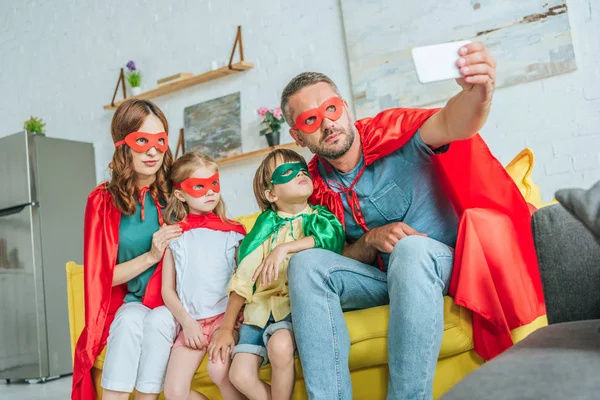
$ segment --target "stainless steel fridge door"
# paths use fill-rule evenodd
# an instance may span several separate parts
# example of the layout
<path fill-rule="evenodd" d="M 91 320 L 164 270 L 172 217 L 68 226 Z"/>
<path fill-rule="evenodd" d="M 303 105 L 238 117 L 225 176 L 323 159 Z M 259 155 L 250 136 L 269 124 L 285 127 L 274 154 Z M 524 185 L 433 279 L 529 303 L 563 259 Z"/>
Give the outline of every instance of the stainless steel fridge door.
<path fill-rule="evenodd" d="M 39 228 L 39 215 L 37 205 L 25 205 L 8 209 L 0 210 L 0 379 L 24 379 L 48 376 L 48 361 L 45 307 L 44 306 L 43 279 L 41 265 L 41 252 Z"/>
<path fill-rule="evenodd" d="M 42 250 L 49 370 L 50 376 L 63 375 L 72 372 L 72 362 L 69 329 L 67 289 L 65 274 L 65 266 L 68 261 L 83 262 L 83 219 L 87 198 L 95 185 L 94 151 L 92 144 L 66 140 L 37 136 L 33 139 L 36 156 L 36 187 L 39 201 L 40 227 Z"/>
<path fill-rule="evenodd" d="M 36 200 L 31 177 L 32 175 L 30 158 L 31 156 L 30 148 L 32 135 L 28 135 L 26 131 L 0 138 L 0 210 L 29 203 Z"/>

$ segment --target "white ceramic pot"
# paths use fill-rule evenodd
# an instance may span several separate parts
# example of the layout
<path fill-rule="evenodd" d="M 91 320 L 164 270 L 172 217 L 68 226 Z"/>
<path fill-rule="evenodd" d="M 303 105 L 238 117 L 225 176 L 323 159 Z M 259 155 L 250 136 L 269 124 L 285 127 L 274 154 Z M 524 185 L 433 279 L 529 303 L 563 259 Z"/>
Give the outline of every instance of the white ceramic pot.
<path fill-rule="evenodd" d="M 132 87 L 131 90 L 133 96 L 141 95 L 142 91 L 141 87 L 137 86 L 138 87 Z"/>

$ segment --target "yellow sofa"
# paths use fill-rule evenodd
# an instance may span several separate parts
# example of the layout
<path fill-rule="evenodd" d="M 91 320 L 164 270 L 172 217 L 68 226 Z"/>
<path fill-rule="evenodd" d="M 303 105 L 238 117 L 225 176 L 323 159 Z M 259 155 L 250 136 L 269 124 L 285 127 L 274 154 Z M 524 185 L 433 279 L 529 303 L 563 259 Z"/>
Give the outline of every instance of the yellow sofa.
<path fill-rule="evenodd" d="M 366 399 L 370 400 L 385 399 L 387 388 L 387 351 L 388 305 L 345 313 L 351 341 L 349 364 L 352 378 L 354 399 Z M 455 304 L 451 297 L 445 296 L 444 301 L 444 334 L 434 380 L 434 398 L 438 398 L 464 377 L 485 362 L 473 351 L 471 312 Z M 68 286 L 68 300 L 71 342 L 73 352 L 76 341 L 84 326 L 83 267 L 70 261 L 66 266 Z M 526 148 L 505 168 L 527 200 L 539 208 L 545 205 L 541 200 L 539 189 L 531 180 L 530 174 L 534 159 L 532 152 Z M 192 383 L 192 388 L 203 393 L 211 399 L 221 399 L 218 389 L 211 381 L 206 372 L 206 358 L 197 371 Z M 513 339 L 516 343 L 535 330 L 548 324 L 544 315 L 527 326 L 520 327 L 512 332 Z M 292 399 L 306 399 L 307 395 L 304 387 L 302 369 L 298 358 L 296 358 L 297 380 Z M 105 351 L 96 360 L 93 371 L 96 390 L 100 393 L 100 380 Z M 239 219 L 249 230 L 254 223 L 257 213 Z M 260 377 L 268 381 L 270 376 L 270 365 L 261 368 Z"/>

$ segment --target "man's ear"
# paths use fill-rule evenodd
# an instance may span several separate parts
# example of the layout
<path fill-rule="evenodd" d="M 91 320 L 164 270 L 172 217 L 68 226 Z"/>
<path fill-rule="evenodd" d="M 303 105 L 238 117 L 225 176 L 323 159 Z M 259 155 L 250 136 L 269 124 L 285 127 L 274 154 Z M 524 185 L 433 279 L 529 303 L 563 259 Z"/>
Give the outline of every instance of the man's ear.
<path fill-rule="evenodd" d="M 306 147 L 306 145 L 303 140 L 298 130 L 293 130 L 295 129 L 290 128 L 289 132 L 292 137 L 295 141 L 300 147 Z"/>
<path fill-rule="evenodd" d="M 185 198 L 183 194 L 180 189 L 175 189 L 173 195 L 179 200 L 184 203 L 186 202 Z"/>
<path fill-rule="evenodd" d="M 273 192 L 271 189 L 268 189 L 264 191 L 264 194 L 267 200 L 271 203 L 275 203 L 278 199 L 278 198 Z"/>

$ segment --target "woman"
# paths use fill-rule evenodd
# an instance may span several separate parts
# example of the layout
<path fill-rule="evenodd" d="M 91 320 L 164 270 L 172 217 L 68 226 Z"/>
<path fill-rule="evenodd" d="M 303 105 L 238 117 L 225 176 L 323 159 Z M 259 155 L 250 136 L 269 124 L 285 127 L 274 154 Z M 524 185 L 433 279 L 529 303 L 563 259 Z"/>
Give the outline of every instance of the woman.
<path fill-rule="evenodd" d="M 113 117 L 111 131 L 115 147 L 111 165 L 111 181 L 98 186 L 89 196 L 86 208 L 84 230 L 84 265 L 86 325 L 78 341 L 75 354 L 72 399 L 86 400 L 96 398 L 91 374 L 94 361 L 106 345 L 107 349 L 102 374 L 103 399 L 127 399 L 130 392 L 136 389 L 136 399 L 157 399 L 161 390 L 170 350 L 175 336 L 175 321 L 169 311 L 161 304 L 161 273 L 153 274 L 170 240 L 182 235 L 179 225 L 163 225 L 162 212 L 169 191 L 168 174 L 172 161 L 167 139 L 168 125 L 165 116 L 157 106 L 146 100 L 132 99 L 120 104 Z"/>

